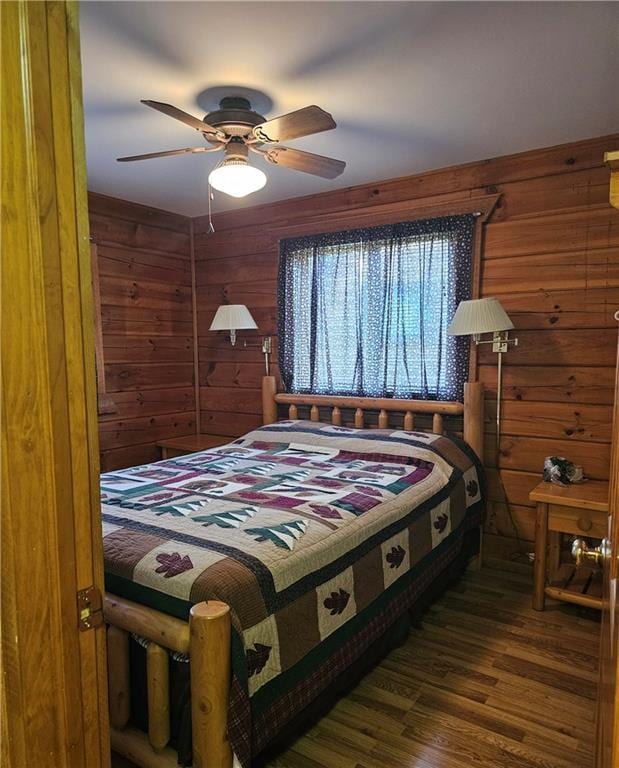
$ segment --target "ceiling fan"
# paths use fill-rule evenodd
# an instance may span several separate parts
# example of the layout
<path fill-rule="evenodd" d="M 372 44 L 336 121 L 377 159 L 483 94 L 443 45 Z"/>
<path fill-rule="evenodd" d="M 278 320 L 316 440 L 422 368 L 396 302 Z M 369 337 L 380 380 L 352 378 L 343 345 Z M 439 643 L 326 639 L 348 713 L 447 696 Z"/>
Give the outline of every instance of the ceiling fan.
<path fill-rule="evenodd" d="M 218 109 L 207 114 L 203 120 L 199 119 L 170 104 L 149 100 L 141 100 L 144 104 L 184 123 L 198 131 L 210 146 L 192 147 L 118 158 L 122 162 L 193 153 L 224 151 L 225 157 L 209 176 L 209 182 L 214 188 L 237 197 L 242 197 L 263 187 L 266 182 L 266 176 L 261 170 L 249 165 L 247 161 L 249 151 L 262 155 L 268 162 L 332 180 L 342 173 L 346 165 L 343 161 L 279 145 L 279 142 L 299 138 L 335 128 L 336 124 L 331 115 L 317 106 L 309 106 L 269 120 L 251 109 L 249 99 L 239 96 L 221 98 Z"/>

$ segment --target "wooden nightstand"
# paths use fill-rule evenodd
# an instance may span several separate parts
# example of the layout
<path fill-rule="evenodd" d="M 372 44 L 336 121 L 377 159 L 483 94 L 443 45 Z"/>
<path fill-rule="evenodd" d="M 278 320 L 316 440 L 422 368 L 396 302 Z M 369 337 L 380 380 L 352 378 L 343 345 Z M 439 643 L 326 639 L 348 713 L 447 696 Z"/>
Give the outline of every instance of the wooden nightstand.
<path fill-rule="evenodd" d="M 560 565 L 561 533 L 602 539 L 607 535 L 608 523 L 608 482 L 598 481 L 588 481 L 581 484 L 563 486 L 542 482 L 531 491 L 529 497 L 537 506 L 533 609 L 544 610 L 546 596 L 594 608 L 601 608 L 601 579 L 593 578 L 598 575 L 595 568 L 582 566 L 578 568 L 571 564 Z"/>
<path fill-rule="evenodd" d="M 157 445 L 160 449 L 162 459 L 167 459 L 204 450 L 226 444 L 234 440 L 234 437 L 210 434 L 194 434 L 185 436 L 166 439 L 158 441 Z"/>

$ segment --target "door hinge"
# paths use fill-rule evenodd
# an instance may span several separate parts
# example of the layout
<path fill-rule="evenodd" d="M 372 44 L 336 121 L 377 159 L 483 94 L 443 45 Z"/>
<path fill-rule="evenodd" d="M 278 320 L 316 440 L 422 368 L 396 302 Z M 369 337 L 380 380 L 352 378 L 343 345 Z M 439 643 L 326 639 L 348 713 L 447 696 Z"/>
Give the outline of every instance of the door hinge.
<path fill-rule="evenodd" d="M 93 585 L 77 592 L 78 627 L 80 631 L 85 631 L 96 628 L 102 625 L 104 620 L 103 614 L 102 597 L 100 590 Z"/>

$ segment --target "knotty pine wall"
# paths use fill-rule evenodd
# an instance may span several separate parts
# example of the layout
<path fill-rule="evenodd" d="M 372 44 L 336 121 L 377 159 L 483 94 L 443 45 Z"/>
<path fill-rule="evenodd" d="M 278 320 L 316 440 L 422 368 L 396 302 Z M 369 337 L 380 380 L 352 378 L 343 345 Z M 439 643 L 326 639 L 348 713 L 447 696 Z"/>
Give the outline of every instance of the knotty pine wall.
<path fill-rule="evenodd" d="M 534 510 L 527 497 L 530 490 L 539 480 L 544 456 L 558 453 L 582 464 L 590 478 L 607 478 L 617 332 L 612 313 L 619 307 L 619 213 L 608 205 L 609 173 L 602 163 L 603 152 L 619 148 L 619 135 L 523 153 L 447 169 L 219 214 L 215 218 L 216 234 L 208 235 L 206 218 L 194 219 L 198 319 L 200 403 L 202 431 L 237 436 L 260 424 L 260 381 L 263 371 L 259 349 L 241 347 L 244 338 L 256 344 L 261 334 L 276 334 L 276 283 L 279 237 L 373 223 L 386 212 L 410 209 L 500 193 L 500 202 L 487 226 L 482 251 L 481 296 L 498 296 L 517 327 L 519 345 L 505 356 L 502 438 L 498 470 L 491 450 L 487 451 L 490 503 L 486 526 L 488 547 L 498 555 L 529 549 L 534 535 Z M 233 349 L 224 334 L 208 333 L 212 316 L 223 299 L 248 305 L 261 331 L 240 333 L 240 345 Z M 488 441 L 491 445 L 496 391 L 496 355 L 481 347 L 477 374 L 486 386 Z"/>
<path fill-rule="evenodd" d="M 160 457 L 155 442 L 161 438 L 194 433 L 196 429 L 196 401 L 194 385 L 194 333 L 192 303 L 191 223 L 189 218 L 125 201 L 90 193 L 89 202 L 91 237 L 97 248 L 101 303 L 106 389 L 117 412 L 99 416 L 101 463 L 103 471 L 155 461 Z"/>

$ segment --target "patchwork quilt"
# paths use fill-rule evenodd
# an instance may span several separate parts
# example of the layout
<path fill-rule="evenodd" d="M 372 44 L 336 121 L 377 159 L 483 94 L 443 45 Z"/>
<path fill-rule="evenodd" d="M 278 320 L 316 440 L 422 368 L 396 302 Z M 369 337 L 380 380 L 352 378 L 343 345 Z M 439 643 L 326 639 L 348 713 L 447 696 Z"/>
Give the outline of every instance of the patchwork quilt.
<path fill-rule="evenodd" d="M 471 450 L 461 441 L 431 434 L 398 430 L 360 430 L 305 421 L 282 421 L 256 430 L 225 446 L 152 464 L 104 474 L 101 479 L 106 585 L 109 591 L 185 619 L 192 603 L 214 598 L 230 604 L 233 624 L 232 683 L 228 727 L 232 746 L 242 766 L 247 768 L 255 754 L 394 622 L 458 553 L 464 531 L 481 523 L 480 470 Z"/>

